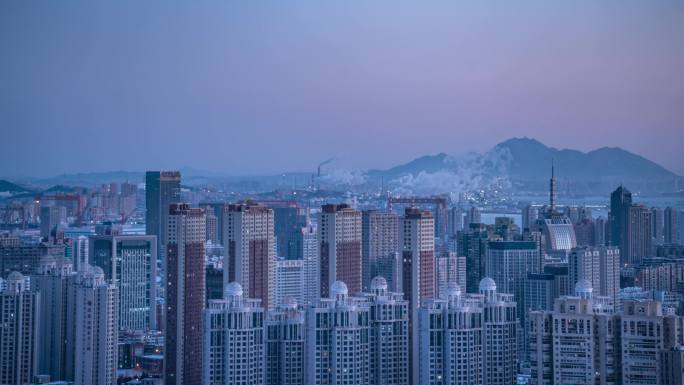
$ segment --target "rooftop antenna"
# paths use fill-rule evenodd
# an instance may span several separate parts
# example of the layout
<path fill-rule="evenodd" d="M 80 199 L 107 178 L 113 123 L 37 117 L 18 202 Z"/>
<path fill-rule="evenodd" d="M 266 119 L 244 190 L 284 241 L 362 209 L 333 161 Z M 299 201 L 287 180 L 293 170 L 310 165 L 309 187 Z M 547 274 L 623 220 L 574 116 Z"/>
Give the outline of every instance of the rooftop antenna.
<path fill-rule="evenodd" d="M 556 183 L 555 174 L 554 159 L 552 158 L 551 176 L 550 183 L 550 212 L 555 212 L 556 210 Z"/>

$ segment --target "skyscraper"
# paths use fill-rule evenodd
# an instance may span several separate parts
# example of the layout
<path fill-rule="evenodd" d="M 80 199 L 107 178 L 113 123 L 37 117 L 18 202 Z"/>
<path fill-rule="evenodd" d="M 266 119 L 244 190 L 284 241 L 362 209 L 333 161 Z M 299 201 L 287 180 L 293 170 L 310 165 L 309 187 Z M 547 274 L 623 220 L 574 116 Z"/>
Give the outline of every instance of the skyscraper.
<path fill-rule="evenodd" d="M 452 282 L 441 293 L 440 299 L 427 300 L 423 304 L 420 311 L 419 331 L 420 349 L 420 384 L 432 385 L 453 384 L 483 385 L 484 366 L 483 359 L 483 296 L 462 294 L 460 287 Z"/>
<path fill-rule="evenodd" d="M 494 234 L 490 232 L 484 224 L 474 224 L 458 234 L 458 243 L 457 254 L 466 257 L 466 282 L 465 291 L 469 293 L 477 293 L 479 282 L 485 275 L 485 264 L 487 245 L 489 241 L 495 238 Z"/>
<path fill-rule="evenodd" d="M 40 340 L 39 334 L 40 312 L 40 294 L 29 290 L 26 285 L 24 276 L 18 272 L 11 272 L 7 279 L 7 286 L 5 290 L 0 290 L 0 318 L 2 322 L 0 329 L 0 383 L 10 385 L 30 384 L 37 373 L 38 344 Z"/>
<path fill-rule="evenodd" d="M 370 384 L 370 323 L 369 308 L 364 298 L 350 297 L 347 286 L 342 282 L 336 280 L 328 291 L 331 298 L 323 298 L 314 306 L 307 308 L 306 315 L 306 331 L 305 385 L 315 385 Z"/>
<path fill-rule="evenodd" d="M 265 309 L 271 309 L 274 305 L 276 284 L 275 279 L 276 265 L 273 210 L 265 206 L 251 201 L 225 206 L 223 223 L 224 229 L 224 248 L 227 261 L 224 265 L 224 286 L 230 282 L 237 282 L 241 284 L 247 297 L 261 299 Z"/>
<path fill-rule="evenodd" d="M 526 280 L 528 273 L 536 273 L 540 272 L 541 262 L 537 251 L 535 242 L 527 241 L 495 241 L 489 243 L 486 256 L 485 269 L 485 274 L 498 283 L 497 288 L 498 292 L 503 293 L 512 294 L 518 305 L 517 316 L 523 321 L 525 316 L 524 301 L 525 278 Z"/>
<path fill-rule="evenodd" d="M 298 303 L 305 303 L 306 288 L 307 284 L 304 273 L 304 260 L 300 259 L 291 260 L 287 259 L 278 259 L 276 263 L 275 284 L 275 289 L 273 301 L 273 307 L 281 305 L 288 298 L 292 298 Z"/>
<path fill-rule="evenodd" d="M 658 245 L 662 245 L 664 242 L 664 230 L 665 226 L 664 209 L 657 207 L 653 207 L 651 210 L 651 234 L 654 244 Z"/>
<path fill-rule="evenodd" d="M 297 202 L 293 201 L 278 201 L 276 202 L 268 202 L 267 206 L 273 210 L 274 218 L 274 234 L 276 242 L 277 257 L 288 259 L 301 259 L 299 252 L 300 248 L 298 234 L 301 228 L 307 226 L 308 216 L 308 210 L 299 206 Z"/>
<path fill-rule="evenodd" d="M 146 187 L 145 195 L 146 201 L 145 223 L 147 235 L 155 235 L 157 238 L 157 249 L 160 260 L 165 261 L 166 257 L 165 248 L 168 241 L 166 235 L 166 228 L 170 205 L 181 201 L 181 176 L 179 171 L 147 171 L 145 179 Z"/>
<path fill-rule="evenodd" d="M 39 364 L 38 373 L 48 375 L 54 380 L 62 380 L 67 379 L 67 354 L 74 354 L 67 351 L 67 301 L 71 283 L 74 277 L 72 269 L 72 264 L 63 258 L 58 260 L 53 257 L 43 257 L 40 266 L 31 278 L 32 290 L 41 293 L 40 310 L 40 331 L 41 341 L 39 345 L 38 360 Z"/>
<path fill-rule="evenodd" d="M 117 305 L 117 287 L 106 282 L 102 269 L 96 266 L 85 266 L 77 274 L 71 277 L 68 291 L 66 311 L 66 365 L 67 369 L 66 380 L 72 380 L 77 385 L 116 385 L 117 354 L 118 340 Z"/>
<path fill-rule="evenodd" d="M 211 385 L 264 385 L 265 350 L 264 343 L 264 310 L 260 305 L 260 300 L 243 298 L 244 294 L 241 284 L 234 282 L 226 285 L 223 299 L 209 301 L 209 306 L 204 312 L 204 334 L 203 365 L 204 384 Z M 200 382 L 190 382 L 186 380 L 185 384 L 196 383 Z"/>
<path fill-rule="evenodd" d="M 345 204 L 327 204 L 322 206 L 318 221 L 318 228 L 320 275 L 320 295 L 324 298 L 328 297 L 331 284 L 336 281 L 344 281 L 351 293 L 360 293 L 362 289 L 362 213 Z"/>
<path fill-rule="evenodd" d="M 478 224 L 482 223 L 481 217 L 481 213 L 479 208 L 475 206 L 472 206 L 465 214 L 463 227 L 467 229 L 468 228 L 472 225 L 474 224 Z"/>
<path fill-rule="evenodd" d="M 456 283 L 459 287 L 465 287 L 467 274 L 466 267 L 466 258 L 458 256 L 452 252 L 447 252 L 445 253 L 441 253 L 435 260 L 435 277 L 437 289 L 436 292 L 436 297 L 442 298 L 442 293 L 446 290 L 450 283 Z"/>
<path fill-rule="evenodd" d="M 365 294 L 370 310 L 370 380 L 369 384 L 378 385 L 409 385 L 408 369 L 409 365 L 408 346 L 408 334 L 409 322 L 408 301 L 404 300 L 402 293 L 396 293 L 388 291 L 388 284 L 384 277 L 377 277 L 371 279 L 370 292 Z"/>
<path fill-rule="evenodd" d="M 680 242 L 679 231 L 680 213 L 678 209 L 671 207 L 667 207 L 664 211 L 664 243 L 669 244 L 675 244 Z"/>
<path fill-rule="evenodd" d="M 565 296 L 557 299 L 552 312 L 531 312 L 529 316 L 531 377 L 531 384 L 656 384 L 667 383 L 668 368 L 663 366 L 663 357 L 675 347 L 683 343 L 684 318 L 663 312 L 661 302 L 648 300 L 626 301 L 621 313 L 613 313 L 612 299 L 593 295 L 593 289 L 588 281 L 582 280 L 577 283 L 574 296 Z M 678 373 L 679 380 L 680 384 L 682 372 Z"/>
<path fill-rule="evenodd" d="M 363 281 L 362 285 L 364 291 L 368 291 L 370 287 L 370 283 L 371 279 L 379 274 L 378 267 L 379 261 L 393 255 L 399 251 L 399 218 L 396 214 L 383 212 L 372 210 L 362 211 L 362 237 Z M 395 277 L 389 277 L 391 281 Z"/>
<path fill-rule="evenodd" d="M 539 218 L 539 207 L 528 205 L 523 208 L 522 213 L 522 230 L 531 229 Z"/>
<path fill-rule="evenodd" d="M 438 300 L 428 300 L 423 303 L 420 312 L 420 384 L 455 384 L 484 385 L 495 384 L 506 385 L 515 383 L 516 369 L 516 306 L 512 295 L 497 293 L 494 281 L 486 276 L 480 283 L 480 294 L 463 294 L 457 284 L 450 284 L 442 297 Z"/>
<path fill-rule="evenodd" d="M 48 240 L 54 235 L 56 229 L 60 226 L 66 224 L 66 208 L 62 206 L 45 206 L 40 208 L 40 224 L 41 222 L 40 230 L 41 238 Z"/>
<path fill-rule="evenodd" d="M 193 208 L 184 203 L 170 204 L 167 229 L 168 240 L 167 251 L 167 274 L 165 331 L 164 378 L 166 385 L 198 384 L 202 382 L 202 344 L 203 328 L 202 317 L 205 301 L 205 281 L 204 248 L 206 225 L 204 211 L 198 208 Z"/>
<path fill-rule="evenodd" d="M 619 361 L 614 356 L 619 349 L 615 335 L 621 326 L 610 315 L 613 309 L 612 301 L 605 297 L 593 298 L 591 283 L 582 279 L 575 287 L 575 295 L 562 297 L 556 300 L 553 311 L 530 311 L 528 324 L 530 340 L 531 383 L 537 385 L 558 383 L 563 384 L 616 384 L 618 379 Z"/>
<path fill-rule="evenodd" d="M 653 247 L 651 226 L 652 220 L 652 212 L 647 208 L 640 205 L 632 205 L 625 210 L 626 216 L 626 222 L 621 237 L 622 241 L 620 253 L 622 263 L 634 266 L 639 265 L 643 259 L 653 256 L 654 252 Z"/>
<path fill-rule="evenodd" d="M 304 312 L 298 309 L 298 303 L 291 297 L 284 300 L 282 304 L 277 307 L 275 311 L 268 312 L 266 321 L 265 344 L 265 368 L 265 385 L 299 385 L 304 383 L 305 360 L 305 337 Z"/>
<path fill-rule="evenodd" d="M 609 297 L 616 301 L 617 295 L 620 288 L 620 251 L 618 247 L 612 246 L 604 246 L 602 247 L 585 247 L 573 249 L 569 256 L 568 262 L 570 283 L 573 285 L 581 280 L 585 280 L 589 281 L 597 294 L 601 296 Z"/>
<path fill-rule="evenodd" d="M 616 190 L 611 193 L 610 216 L 609 215 L 610 229 L 610 245 L 621 246 L 622 244 L 622 240 L 623 232 L 627 222 L 627 208 L 632 205 L 632 193 L 623 186 L 619 186 Z"/>
<path fill-rule="evenodd" d="M 418 313 L 422 301 L 429 298 L 434 298 L 436 292 L 435 273 L 435 248 L 434 221 L 432 213 L 428 211 L 422 211 L 416 208 L 406 208 L 404 216 L 401 221 L 400 230 L 400 241 L 402 248 L 402 275 L 403 293 L 409 304 L 409 355 L 410 360 L 409 373 L 411 383 L 417 384 L 419 379 L 418 318 Z"/>
<path fill-rule="evenodd" d="M 102 268 L 106 279 L 117 286 L 119 291 L 118 318 L 119 330 L 128 331 L 157 330 L 156 315 L 156 281 L 157 241 L 155 236 L 119 235 L 98 235 L 90 237 L 90 264 Z"/>
<path fill-rule="evenodd" d="M 299 243 L 302 249 L 301 253 L 303 261 L 304 287 L 304 300 L 303 305 L 308 305 L 316 303 L 320 297 L 320 275 L 319 252 L 319 246 L 317 232 L 313 226 L 308 226 L 300 229 L 300 239 Z"/>

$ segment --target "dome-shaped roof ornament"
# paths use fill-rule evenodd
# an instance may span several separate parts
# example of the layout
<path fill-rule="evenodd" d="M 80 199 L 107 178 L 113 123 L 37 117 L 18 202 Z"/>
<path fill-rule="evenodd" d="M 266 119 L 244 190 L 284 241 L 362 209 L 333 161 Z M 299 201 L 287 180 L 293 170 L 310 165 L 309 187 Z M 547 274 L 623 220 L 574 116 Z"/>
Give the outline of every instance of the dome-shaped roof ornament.
<path fill-rule="evenodd" d="M 388 288 L 388 284 L 385 278 L 381 276 L 377 276 L 372 279 L 371 284 L 371 290 L 375 291 L 379 290 L 386 291 Z"/>
<path fill-rule="evenodd" d="M 455 282 L 448 282 L 443 295 L 447 298 L 455 297 L 459 297 L 462 294 L 460 286 Z"/>
<path fill-rule="evenodd" d="M 348 294 L 348 290 L 347 286 L 344 282 L 340 281 L 335 281 L 331 286 L 330 293 L 332 298 L 335 298 L 341 295 L 343 296 L 347 296 Z"/>
<path fill-rule="evenodd" d="M 243 294 L 243 289 L 241 285 L 237 282 L 232 282 L 225 286 L 224 291 L 224 298 L 239 296 L 241 297 Z"/>
<path fill-rule="evenodd" d="M 480 292 L 489 291 L 496 291 L 496 285 L 495 281 L 491 278 L 490 277 L 486 277 L 481 280 L 479 284 L 479 288 Z"/>
<path fill-rule="evenodd" d="M 583 298 L 587 298 L 591 297 L 593 290 L 592 284 L 587 280 L 585 279 L 581 279 L 576 283 L 575 287 L 575 291 L 576 295 Z"/>

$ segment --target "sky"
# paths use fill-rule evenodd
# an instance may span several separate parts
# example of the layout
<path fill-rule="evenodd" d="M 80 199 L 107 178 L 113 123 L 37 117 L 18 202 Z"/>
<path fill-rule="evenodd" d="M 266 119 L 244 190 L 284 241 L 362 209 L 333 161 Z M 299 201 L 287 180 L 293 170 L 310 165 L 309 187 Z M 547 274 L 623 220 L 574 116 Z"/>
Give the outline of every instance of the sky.
<path fill-rule="evenodd" d="M 387 168 L 425 154 L 483 152 L 511 137 L 531 136 L 552 147 L 586 150 L 615 145 L 645 156 L 684 176 L 684 2 L 680 1 L 429 1 L 419 2 L 389 1 L 21 1 L 0 1 L 0 176 L 48 176 L 75 172 L 191 168 L 235 175 L 314 170 L 319 162 L 334 157 L 333 168 Z"/>

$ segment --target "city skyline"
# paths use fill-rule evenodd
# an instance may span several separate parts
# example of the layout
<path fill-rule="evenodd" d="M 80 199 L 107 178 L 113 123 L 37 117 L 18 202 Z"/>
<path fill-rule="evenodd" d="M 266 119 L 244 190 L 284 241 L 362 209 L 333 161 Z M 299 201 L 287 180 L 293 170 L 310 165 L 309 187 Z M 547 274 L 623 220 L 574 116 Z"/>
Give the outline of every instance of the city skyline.
<path fill-rule="evenodd" d="M 385 168 L 425 154 L 481 152 L 512 136 L 530 136 L 556 148 L 575 148 L 585 151 L 604 146 L 618 146 L 650 158 L 678 174 L 684 174 L 679 146 L 684 140 L 682 103 L 684 96 L 683 6 L 679 2 L 661 1 L 638 4 L 579 2 L 549 5 L 531 2 L 497 6 L 481 4 L 433 4 L 421 7 L 402 3 L 350 4 L 226 4 L 161 7 L 157 3 L 112 5 L 75 2 L 49 5 L 3 3 L 0 15 L 0 49 L 5 59 L 0 64 L 0 125 L 5 135 L 0 156 L 0 174 L 52 176 L 61 173 L 186 167 L 233 173 L 264 174 L 313 169 L 322 159 L 335 158 L 339 168 Z M 271 149 L 266 155 L 235 143 L 253 143 Z M 187 154 L 182 160 L 172 156 L 179 150 Z M 345 134 L 362 140 L 339 140 Z"/>

